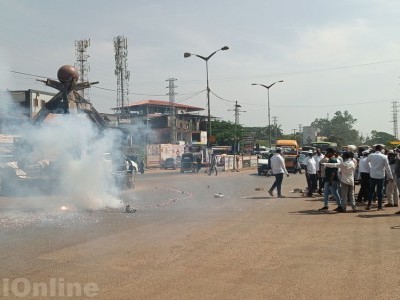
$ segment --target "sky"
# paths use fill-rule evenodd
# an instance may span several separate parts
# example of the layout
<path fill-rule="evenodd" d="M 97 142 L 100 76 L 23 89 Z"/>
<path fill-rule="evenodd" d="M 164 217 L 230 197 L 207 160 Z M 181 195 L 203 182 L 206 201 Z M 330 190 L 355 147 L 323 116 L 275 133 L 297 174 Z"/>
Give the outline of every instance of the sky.
<path fill-rule="evenodd" d="M 87 0 L 56 1 L 52 0 L 0 0 L 0 90 L 14 90 L 33 89 L 56 92 L 35 79 L 56 78 L 57 71 L 61 66 L 76 63 L 75 40 L 90 39 L 90 46 L 87 50 L 90 71 L 88 75 L 90 81 L 99 81 L 98 85 L 90 90 L 90 101 L 99 112 L 109 112 L 116 104 L 117 79 L 114 73 L 115 65 L 113 40 L 117 36 L 124 36 L 128 40 L 129 103 L 145 100 L 168 100 L 167 78 L 175 78 L 176 102 L 204 108 L 207 115 L 206 62 L 195 56 L 184 58 L 184 51 L 205 56 L 227 45 L 230 50 L 217 52 L 208 62 L 211 115 L 233 122 L 235 100 L 241 107 L 239 122 L 242 126 L 268 126 L 268 90 L 252 83 L 268 85 L 283 79 L 269 90 L 271 124 L 275 118 L 285 133 L 291 133 L 300 126 L 308 126 L 317 118 L 332 118 L 335 112 L 347 110 L 357 121 L 354 126 L 364 137 L 374 130 L 394 133 L 394 107 L 400 96 L 400 2 L 396 0 L 339 0 L 335 1 L 315 0 L 251 0 L 247 1 L 229 0 L 210 1 L 144 0 L 121 1 Z"/>

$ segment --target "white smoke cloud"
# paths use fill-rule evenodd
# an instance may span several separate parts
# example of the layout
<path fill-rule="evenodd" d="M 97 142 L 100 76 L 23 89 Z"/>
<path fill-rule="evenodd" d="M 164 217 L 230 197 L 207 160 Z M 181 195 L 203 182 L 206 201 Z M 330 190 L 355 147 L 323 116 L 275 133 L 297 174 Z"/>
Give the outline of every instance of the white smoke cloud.
<path fill-rule="evenodd" d="M 19 124 L 18 133 L 21 142 L 16 145 L 14 158 L 21 172 L 26 172 L 28 177 L 9 187 L 11 193 L 16 192 L 25 195 L 45 195 L 49 192 L 61 196 L 66 206 L 81 209 L 99 209 L 108 207 L 112 208 L 121 207 L 121 201 L 117 198 L 121 187 L 116 184 L 111 168 L 110 162 L 104 160 L 104 153 L 115 153 L 118 149 L 118 136 L 111 131 L 101 134 L 85 114 L 56 114 L 38 126 L 33 126 L 28 120 Z M 15 178 L 15 172 L 7 172 L 3 170 L 3 174 L 6 183 L 12 182 Z M 43 208 L 43 200 L 39 203 Z"/>

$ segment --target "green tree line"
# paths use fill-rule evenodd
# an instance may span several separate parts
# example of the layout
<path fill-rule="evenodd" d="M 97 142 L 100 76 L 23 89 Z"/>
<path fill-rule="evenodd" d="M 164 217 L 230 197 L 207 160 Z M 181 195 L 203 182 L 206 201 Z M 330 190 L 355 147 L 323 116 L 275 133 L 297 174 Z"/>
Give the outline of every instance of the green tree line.
<path fill-rule="evenodd" d="M 359 131 L 354 128 L 358 121 L 346 110 L 344 111 L 336 111 L 331 119 L 325 118 L 317 118 L 309 125 L 316 129 L 318 136 L 332 142 L 336 142 L 339 147 L 345 145 L 360 145 L 364 144 L 368 145 L 381 144 L 388 146 L 390 142 L 396 140 L 393 135 L 385 132 L 371 131 L 370 135 L 366 136 L 362 136 Z M 271 133 L 271 139 L 273 145 L 277 139 L 296 139 L 301 145 L 301 133 L 297 132 L 289 133 L 283 133 L 281 125 L 277 124 L 273 124 L 262 127 L 244 127 L 241 125 L 225 121 L 212 121 L 213 134 L 216 138 L 217 145 L 234 145 L 235 140 L 242 145 L 242 141 L 245 136 L 252 136 L 256 142 L 262 145 L 268 145 L 269 137 Z"/>

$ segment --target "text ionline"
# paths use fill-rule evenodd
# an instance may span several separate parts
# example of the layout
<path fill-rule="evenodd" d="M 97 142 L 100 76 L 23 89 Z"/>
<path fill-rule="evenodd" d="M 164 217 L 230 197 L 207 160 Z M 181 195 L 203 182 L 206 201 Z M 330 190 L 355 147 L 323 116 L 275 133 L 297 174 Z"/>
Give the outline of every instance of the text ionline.
<path fill-rule="evenodd" d="M 98 295 L 99 291 L 98 283 L 87 283 L 83 284 L 79 282 L 67 282 L 62 278 L 49 278 L 48 282 L 32 282 L 26 278 L 17 278 L 13 279 L 7 278 L 3 278 L 2 283 L 2 297 L 21 297 L 19 298 L 28 297 L 94 297 Z"/>

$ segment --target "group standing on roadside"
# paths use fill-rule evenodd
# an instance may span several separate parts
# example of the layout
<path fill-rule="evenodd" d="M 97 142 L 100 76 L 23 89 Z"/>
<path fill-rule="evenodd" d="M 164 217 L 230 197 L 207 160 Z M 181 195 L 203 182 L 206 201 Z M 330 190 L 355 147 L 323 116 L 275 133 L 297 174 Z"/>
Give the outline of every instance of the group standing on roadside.
<path fill-rule="evenodd" d="M 346 212 L 349 205 L 353 212 L 358 212 L 357 203 L 360 205 L 366 203 L 365 209 L 370 211 L 372 202 L 377 202 L 377 207 L 378 211 L 383 210 L 383 197 L 386 196 L 387 200 L 385 207 L 398 207 L 400 194 L 400 147 L 393 150 L 385 151 L 383 145 L 378 144 L 374 146 L 374 150 L 361 148 L 358 153 L 348 152 L 344 152 L 340 155 L 332 148 L 327 148 L 324 155 L 318 147 L 315 153 L 311 150 L 307 153 L 307 156 L 304 161 L 307 186 L 307 197 L 313 197 L 316 192 L 323 196 L 323 207 L 319 209 L 320 211 L 329 210 L 329 201 L 333 198 L 338 206 L 333 211 L 342 212 Z M 268 192 L 272 197 L 276 188 L 278 198 L 286 198 L 282 194 L 282 184 L 284 175 L 289 176 L 282 153 L 282 149 L 277 148 L 275 153 L 270 159 L 271 174 L 276 178 Z M 355 197 L 355 179 L 359 180 L 360 188 L 357 197 Z M 395 213 L 400 215 L 400 210 Z"/>

